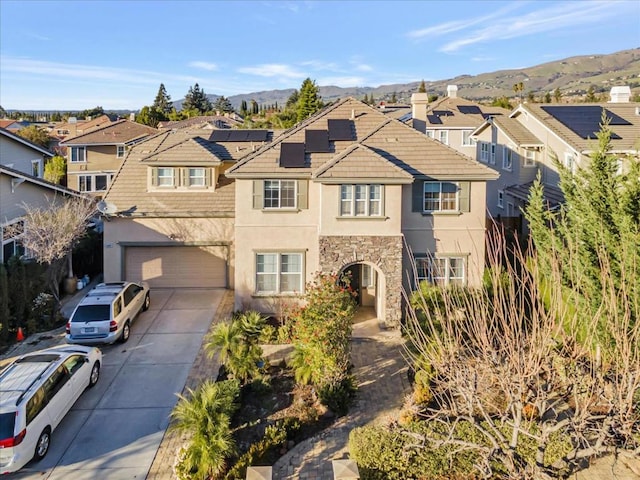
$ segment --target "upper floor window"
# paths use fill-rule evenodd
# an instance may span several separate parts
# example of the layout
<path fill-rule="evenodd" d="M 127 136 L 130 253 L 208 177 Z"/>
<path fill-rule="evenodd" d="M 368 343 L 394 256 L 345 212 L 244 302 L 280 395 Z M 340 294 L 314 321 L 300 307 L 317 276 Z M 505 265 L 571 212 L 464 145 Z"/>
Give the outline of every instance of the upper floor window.
<path fill-rule="evenodd" d="M 116 154 L 117 158 L 122 158 L 124 157 L 126 152 L 126 148 L 125 145 L 117 145 L 117 150 Z"/>
<path fill-rule="evenodd" d="M 205 168 L 200 167 L 198 168 L 188 168 L 188 186 L 193 187 L 202 187 L 206 186 Z"/>
<path fill-rule="evenodd" d="M 36 177 L 40 178 L 42 175 L 41 164 L 42 166 L 41 160 L 37 159 L 39 160 L 33 160 L 31 161 L 32 167 L 32 174 L 35 178 Z"/>
<path fill-rule="evenodd" d="M 471 138 L 472 130 L 463 130 L 462 133 L 462 146 L 473 146 L 475 141 Z"/>
<path fill-rule="evenodd" d="M 423 186 L 424 192 L 424 196 L 423 211 L 427 212 L 448 211 L 458 211 L 458 184 L 451 182 L 435 182 L 425 181 Z"/>
<path fill-rule="evenodd" d="M 378 216 L 382 215 L 382 185 L 357 185 L 341 185 L 340 212 L 340 216 Z"/>
<path fill-rule="evenodd" d="M 428 256 L 426 257 L 420 257 L 415 259 L 416 265 L 417 283 L 424 281 L 440 285 L 465 285 L 465 257 L 438 257 Z"/>
<path fill-rule="evenodd" d="M 426 130 L 425 132 L 426 136 L 430 138 L 434 138 L 434 130 Z"/>
<path fill-rule="evenodd" d="M 449 143 L 449 134 L 448 130 L 439 130 L 438 133 L 438 140 L 442 143 L 446 145 L 450 144 Z"/>
<path fill-rule="evenodd" d="M 526 167 L 531 167 L 536 165 L 536 150 L 530 149 L 525 149 L 524 154 L 525 152 L 525 155 L 523 165 Z"/>
<path fill-rule="evenodd" d="M 267 209 L 272 208 L 276 209 L 285 208 L 296 208 L 296 180 L 264 180 L 264 202 L 263 206 Z"/>
<path fill-rule="evenodd" d="M 256 293 L 288 293 L 301 292 L 303 288 L 303 257 L 302 253 L 283 252 L 256 253 Z"/>
<path fill-rule="evenodd" d="M 502 168 L 505 170 L 512 170 L 513 162 L 513 158 L 514 154 L 513 150 L 506 146 L 504 146 L 503 149 L 503 161 Z"/>
<path fill-rule="evenodd" d="M 24 232 L 25 224 L 23 220 L 19 220 L 1 227 L 0 229 L 2 233 L 2 260 L 6 263 L 13 255 L 21 256 L 25 254 L 25 250 L 20 241 L 20 239 Z"/>
<path fill-rule="evenodd" d="M 70 161 L 73 162 L 85 162 L 86 160 L 86 150 L 84 146 L 82 147 L 71 147 L 70 150 Z"/>
<path fill-rule="evenodd" d="M 566 168 L 573 174 L 575 173 L 576 167 L 576 161 L 575 157 L 573 153 L 565 153 L 564 158 L 563 164 L 565 168 Z"/>
<path fill-rule="evenodd" d="M 174 187 L 176 183 L 175 180 L 175 172 L 174 168 L 170 167 L 157 167 L 157 185 L 160 187 Z"/>
<path fill-rule="evenodd" d="M 489 158 L 489 154 L 490 146 L 489 144 L 485 142 L 481 142 L 480 145 L 480 161 L 484 162 L 488 162 Z"/>
<path fill-rule="evenodd" d="M 497 207 L 502 208 L 504 208 L 504 193 L 502 190 L 498 190 Z"/>
<path fill-rule="evenodd" d="M 496 144 L 493 144 L 493 142 L 490 146 L 490 153 L 489 160 L 490 164 L 495 165 L 496 161 Z"/>

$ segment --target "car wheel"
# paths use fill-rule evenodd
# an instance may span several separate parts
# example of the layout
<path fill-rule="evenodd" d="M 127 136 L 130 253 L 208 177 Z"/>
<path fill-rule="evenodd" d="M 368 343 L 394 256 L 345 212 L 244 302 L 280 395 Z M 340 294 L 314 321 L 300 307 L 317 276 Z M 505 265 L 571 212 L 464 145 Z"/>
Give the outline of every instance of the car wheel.
<path fill-rule="evenodd" d="M 120 340 L 121 343 L 125 343 L 128 341 L 130 334 L 130 325 L 128 321 L 124 324 Z"/>
<path fill-rule="evenodd" d="M 96 361 L 93 365 L 90 376 L 89 386 L 90 388 L 94 386 L 98 381 L 100 376 L 100 362 Z"/>
<path fill-rule="evenodd" d="M 149 309 L 150 305 L 150 296 L 148 292 L 145 297 L 142 309 L 142 311 L 146 311 Z"/>
<path fill-rule="evenodd" d="M 37 462 L 45 457 L 49 449 L 51 440 L 51 431 L 49 427 L 48 427 L 43 430 L 38 439 L 35 450 L 34 454 L 34 458 Z"/>

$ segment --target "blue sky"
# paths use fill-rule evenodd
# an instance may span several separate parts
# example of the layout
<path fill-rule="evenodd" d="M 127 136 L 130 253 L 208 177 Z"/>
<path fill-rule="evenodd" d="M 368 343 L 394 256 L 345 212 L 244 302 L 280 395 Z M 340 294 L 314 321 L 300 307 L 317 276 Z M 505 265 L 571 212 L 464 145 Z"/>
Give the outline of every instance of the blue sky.
<path fill-rule="evenodd" d="M 90 109 L 99 105 L 106 109 L 137 109 L 152 103 L 161 82 L 174 100 L 181 99 L 196 81 L 206 92 L 225 96 L 274 89 L 297 88 L 307 76 L 321 85 L 370 86 L 426 80 L 442 80 L 461 75 L 530 66 L 575 55 L 611 53 L 640 46 L 640 1 L 393 1 L 155 1 L 151 0 L 69 1 L 0 0 L 0 105 L 6 109 Z"/>

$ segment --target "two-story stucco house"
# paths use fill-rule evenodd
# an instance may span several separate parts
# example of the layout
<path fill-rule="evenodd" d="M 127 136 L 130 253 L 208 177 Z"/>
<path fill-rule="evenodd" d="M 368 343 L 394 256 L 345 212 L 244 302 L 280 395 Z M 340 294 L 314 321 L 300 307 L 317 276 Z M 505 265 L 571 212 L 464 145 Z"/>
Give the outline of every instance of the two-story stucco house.
<path fill-rule="evenodd" d="M 275 312 L 279 303 L 304 291 L 305 285 L 317 271 L 351 273 L 353 287 L 358 291 L 360 303 L 373 306 L 380 321 L 394 325 L 402 316 L 402 288 L 413 288 L 420 279 L 447 284 L 480 285 L 484 265 L 485 239 L 485 201 L 486 181 L 498 178 L 495 172 L 453 149 L 357 100 L 349 98 L 337 102 L 282 135 L 229 169 L 226 176 L 236 179 L 235 212 L 235 308 L 255 308 L 265 312 Z M 417 259 L 414 273 L 412 255 Z"/>
<path fill-rule="evenodd" d="M 82 192 L 100 196 L 104 195 L 109 186 L 114 175 L 120 166 L 127 153 L 129 147 L 158 132 L 151 127 L 127 120 L 121 120 L 114 122 L 108 122 L 103 126 L 66 140 L 59 145 L 67 148 L 67 183 L 68 187 Z"/>
<path fill-rule="evenodd" d="M 478 160 L 500 172 L 499 180 L 488 183 L 487 205 L 493 217 L 498 218 L 512 224 L 521 225 L 522 211 L 526 204 L 532 183 L 540 172 L 548 202 L 552 207 L 564 201 L 559 186 L 559 175 L 556 161 L 573 171 L 585 165 L 590 155 L 599 146 L 595 135 L 600 129 L 603 111 L 609 121 L 609 127 L 612 132 L 611 153 L 620 156 L 620 170 L 624 171 L 626 161 L 639 161 L 640 143 L 640 104 L 629 101 L 630 91 L 628 87 L 613 87 L 610 102 L 591 104 L 521 104 L 507 117 L 490 117 L 474 131 L 473 136 L 477 141 Z M 523 224 L 521 231 L 527 230 Z"/>
<path fill-rule="evenodd" d="M 361 304 L 374 306 L 379 320 L 394 325 L 402 315 L 402 288 L 412 288 L 422 279 L 444 284 L 480 285 L 484 266 L 486 181 L 498 177 L 491 169 L 351 97 L 337 102 L 276 138 L 268 131 L 224 130 L 192 131 L 182 129 L 158 134 L 132 148 L 100 206 L 109 218 L 104 225 L 105 280 L 146 280 L 154 287 L 234 287 L 236 308 L 255 308 L 267 313 L 276 313 L 282 302 L 294 302 L 317 271 L 350 273 Z"/>

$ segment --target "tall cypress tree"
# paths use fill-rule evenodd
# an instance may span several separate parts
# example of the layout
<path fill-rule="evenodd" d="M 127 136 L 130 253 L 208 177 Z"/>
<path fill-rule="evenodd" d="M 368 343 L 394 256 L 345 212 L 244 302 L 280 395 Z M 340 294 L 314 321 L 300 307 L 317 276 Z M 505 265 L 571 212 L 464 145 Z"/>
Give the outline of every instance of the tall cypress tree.
<path fill-rule="evenodd" d="M 299 122 L 309 117 L 322 108 L 322 102 L 319 93 L 319 88 L 314 81 L 308 78 L 303 81 L 300 91 L 296 109 L 298 122 Z"/>
<path fill-rule="evenodd" d="M 159 89 L 152 106 L 154 109 L 166 116 L 170 113 L 173 107 L 172 105 L 171 98 L 168 94 L 163 83 L 161 83 Z"/>

